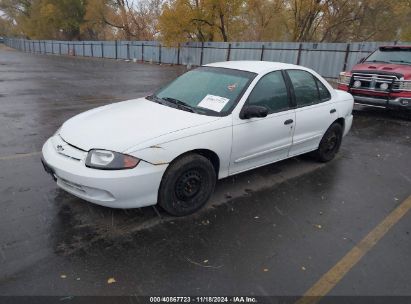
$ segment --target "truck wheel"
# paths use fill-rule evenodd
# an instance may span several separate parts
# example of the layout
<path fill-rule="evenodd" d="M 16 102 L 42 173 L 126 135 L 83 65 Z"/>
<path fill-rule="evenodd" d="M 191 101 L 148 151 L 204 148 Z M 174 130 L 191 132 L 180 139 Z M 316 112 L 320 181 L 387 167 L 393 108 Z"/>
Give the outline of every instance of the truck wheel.
<path fill-rule="evenodd" d="M 321 162 L 327 162 L 333 159 L 339 150 L 342 140 L 342 136 L 343 132 L 342 127 L 339 123 L 333 123 L 327 130 L 323 136 L 320 143 L 318 149 L 314 153 L 317 160 Z"/>
<path fill-rule="evenodd" d="M 203 156 L 196 154 L 189 154 L 176 160 L 167 169 L 160 184 L 158 204 L 168 213 L 175 216 L 182 216 L 191 214 L 203 207 L 213 193 L 216 181 L 216 172 L 211 162 Z"/>

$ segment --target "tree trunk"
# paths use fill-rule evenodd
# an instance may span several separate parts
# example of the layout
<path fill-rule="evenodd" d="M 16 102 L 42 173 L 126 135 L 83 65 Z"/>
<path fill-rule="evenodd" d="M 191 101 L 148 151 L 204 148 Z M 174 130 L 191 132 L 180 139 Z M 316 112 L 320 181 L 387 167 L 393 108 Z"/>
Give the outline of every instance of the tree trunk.
<path fill-rule="evenodd" d="M 221 26 L 219 27 L 223 38 L 224 43 L 225 42 L 229 41 L 228 40 L 225 24 L 224 15 L 221 11 L 221 7 L 220 9 L 220 13 L 219 14 Z"/>

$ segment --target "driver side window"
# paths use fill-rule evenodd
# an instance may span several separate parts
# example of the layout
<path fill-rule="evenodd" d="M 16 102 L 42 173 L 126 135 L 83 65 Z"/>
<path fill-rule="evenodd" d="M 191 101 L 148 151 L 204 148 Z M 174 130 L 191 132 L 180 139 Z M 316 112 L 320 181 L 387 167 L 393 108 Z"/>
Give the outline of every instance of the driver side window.
<path fill-rule="evenodd" d="M 281 71 L 276 71 L 263 76 L 258 82 L 253 89 L 248 98 L 248 105 L 252 105 L 263 106 L 267 108 L 269 113 L 278 112 L 289 108 L 289 101 L 287 89 L 283 76 Z"/>

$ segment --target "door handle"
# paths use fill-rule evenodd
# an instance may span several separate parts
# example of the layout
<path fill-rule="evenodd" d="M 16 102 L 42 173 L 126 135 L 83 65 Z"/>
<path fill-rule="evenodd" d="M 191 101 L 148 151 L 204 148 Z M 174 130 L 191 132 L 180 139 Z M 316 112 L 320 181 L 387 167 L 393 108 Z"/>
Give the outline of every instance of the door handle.
<path fill-rule="evenodd" d="M 330 112 L 332 114 L 336 112 L 336 109 L 331 109 Z"/>
<path fill-rule="evenodd" d="M 287 125 L 293 123 L 293 120 L 291 119 L 289 119 L 285 121 L 284 124 L 285 125 Z"/>

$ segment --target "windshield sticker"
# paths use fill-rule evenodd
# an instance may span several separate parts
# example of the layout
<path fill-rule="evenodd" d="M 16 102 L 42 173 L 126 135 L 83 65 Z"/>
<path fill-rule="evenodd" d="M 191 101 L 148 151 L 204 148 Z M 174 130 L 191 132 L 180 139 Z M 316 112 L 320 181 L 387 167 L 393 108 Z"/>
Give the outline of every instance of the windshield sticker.
<path fill-rule="evenodd" d="M 204 98 L 197 106 L 200 107 L 212 110 L 217 112 L 221 112 L 221 111 L 230 100 L 230 99 L 218 96 L 207 94 Z"/>
<path fill-rule="evenodd" d="M 237 83 L 233 83 L 235 84 L 231 84 L 227 86 L 227 89 L 232 92 L 233 91 L 236 89 L 237 85 Z"/>

